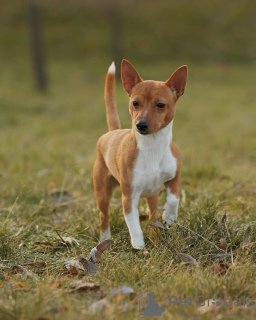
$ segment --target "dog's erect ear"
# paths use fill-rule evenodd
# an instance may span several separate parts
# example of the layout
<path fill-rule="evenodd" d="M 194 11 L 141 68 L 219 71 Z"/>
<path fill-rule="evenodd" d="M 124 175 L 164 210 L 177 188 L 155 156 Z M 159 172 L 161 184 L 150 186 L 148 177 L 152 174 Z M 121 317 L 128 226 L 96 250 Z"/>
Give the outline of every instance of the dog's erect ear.
<path fill-rule="evenodd" d="M 184 65 L 177 69 L 165 83 L 168 87 L 169 86 L 172 91 L 176 93 L 177 99 L 184 94 L 185 88 L 186 86 L 188 69 L 187 66 Z"/>
<path fill-rule="evenodd" d="M 127 91 L 128 95 L 130 95 L 132 88 L 138 83 L 142 81 L 142 80 L 136 70 L 131 63 L 126 60 L 122 60 L 121 71 L 121 75 L 124 89 Z"/>

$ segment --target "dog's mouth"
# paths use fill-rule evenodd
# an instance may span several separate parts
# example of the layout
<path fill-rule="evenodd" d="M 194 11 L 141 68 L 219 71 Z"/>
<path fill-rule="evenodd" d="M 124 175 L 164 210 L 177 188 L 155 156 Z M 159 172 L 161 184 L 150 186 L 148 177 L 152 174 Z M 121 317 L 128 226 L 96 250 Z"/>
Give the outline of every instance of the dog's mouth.
<path fill-rule="evenodd" d="M 149 133 L 149 131 L 147 130 L 145 131 L 141 131 L 137 129 L 137 132 L 142 135 L 148 135 Z"/>

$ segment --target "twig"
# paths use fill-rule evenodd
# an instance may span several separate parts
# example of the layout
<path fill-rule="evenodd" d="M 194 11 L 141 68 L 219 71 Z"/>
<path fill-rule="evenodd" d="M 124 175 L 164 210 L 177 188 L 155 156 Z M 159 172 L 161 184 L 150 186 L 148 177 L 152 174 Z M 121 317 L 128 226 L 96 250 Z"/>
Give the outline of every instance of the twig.
<path fill-rule="evenodd" d="M 66 243 L 57 230 L 56 228 L 55 230 L 56 232 L 59 237 L 64 244 L 67 245 Z"/>

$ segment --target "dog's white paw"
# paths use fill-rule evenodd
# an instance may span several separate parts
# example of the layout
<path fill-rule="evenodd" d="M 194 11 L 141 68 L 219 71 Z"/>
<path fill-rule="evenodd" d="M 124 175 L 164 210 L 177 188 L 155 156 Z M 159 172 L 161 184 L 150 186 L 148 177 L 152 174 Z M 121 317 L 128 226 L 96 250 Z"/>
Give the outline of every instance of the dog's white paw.
<path fill-rule="evenodd" d="M 165 224 L 169 227 L 170 227 L 175 223 L 177 219 L 177 215 L 173 214 L 171 214 L 167 215 L 165 211 L 164 212 L 162 216 L 162 218 Z"/>
<path fill-rule="evenodd" d="M 177 219 L 178 213 L 179 198 L 177 197 L 173 194 L 171 194 L 169 190 L 167 190 L 168 192 L 167 200 L 164 206 L 164 211 L 162 217 L 163 220 L 169 227 L 173 225 L 173 223 L 175 223 Z"/>
<path fill-rule="evenodd" d="M 131 239 L 132 247 L 137 250 L 140 250 L 145 248 L 144 238 L 142 233 L 138 233 L 138 234 L 133 233 L 131 237 Z"/>

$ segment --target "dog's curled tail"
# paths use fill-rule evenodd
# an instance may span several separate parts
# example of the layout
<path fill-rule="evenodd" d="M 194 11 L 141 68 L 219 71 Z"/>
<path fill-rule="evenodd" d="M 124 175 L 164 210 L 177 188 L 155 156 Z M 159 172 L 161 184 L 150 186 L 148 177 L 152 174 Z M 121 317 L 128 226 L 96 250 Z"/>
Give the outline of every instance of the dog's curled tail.
<path fill-rule="evenodd" d="M 106 76 L 105 85 L 105 98 L 106 110 L 107 122 L 109 130 L 110 131 L 118 129 L 122 128 L 121 127 L 120 122 L 117 110 L 115 94 L 115 70 L 116 70 L 114 61 L 112 63 L 109 68 Z"/>

